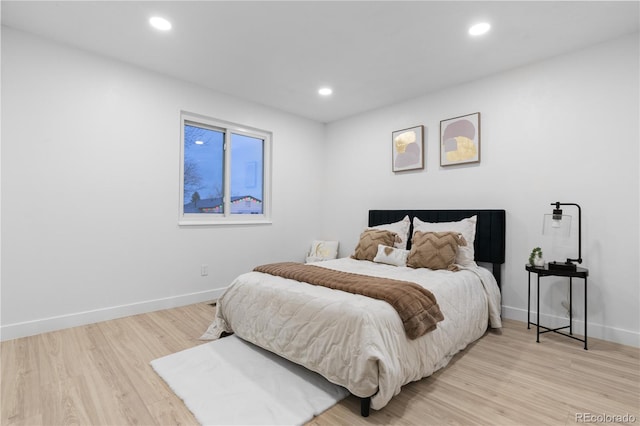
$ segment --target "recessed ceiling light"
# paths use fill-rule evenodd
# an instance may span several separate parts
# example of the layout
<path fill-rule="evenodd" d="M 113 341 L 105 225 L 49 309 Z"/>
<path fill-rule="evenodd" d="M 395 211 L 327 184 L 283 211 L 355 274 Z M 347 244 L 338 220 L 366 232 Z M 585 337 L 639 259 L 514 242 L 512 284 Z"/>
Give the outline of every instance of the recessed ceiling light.
<path fill-rule="evenodd" d="M 481 35 L 486 33 L 490 30 L 491 26 L 489 23 L 484 22 L 476 24 L 469 28 L 469 34 L 473 36 Z"/>
<path fill-rule="evenodd" d="M 331 95 L 333 91 L 331 88 L 327 87 L 323 87 L 318 90 L 318 93 L 323 96 L 327 96 Z"/>
<path fill-rule="evenodd" d="M 167 31 L 171 29 L 172 28 L 172 24 L 166 19 L 161 17 L 156 16 L 149 19 L 149 23 L 155 28 L 162 31 Z"/>

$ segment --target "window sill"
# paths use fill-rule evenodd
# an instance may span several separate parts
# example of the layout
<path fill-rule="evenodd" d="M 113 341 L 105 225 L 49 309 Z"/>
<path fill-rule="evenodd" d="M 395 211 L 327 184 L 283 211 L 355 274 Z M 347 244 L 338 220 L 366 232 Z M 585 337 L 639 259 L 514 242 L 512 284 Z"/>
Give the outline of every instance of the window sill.
<path fill-rule="evenodd" d="M 181 227 L 186 226 L 206 226 L 247 225 L 268 225 L 272 224 L 272 220 L 268 219 L 247 220 L 237 219 L 231 219 L 227 220 L 218 220 L 214 221 L 196 220 L 179 220 L 177 224 Z"/>

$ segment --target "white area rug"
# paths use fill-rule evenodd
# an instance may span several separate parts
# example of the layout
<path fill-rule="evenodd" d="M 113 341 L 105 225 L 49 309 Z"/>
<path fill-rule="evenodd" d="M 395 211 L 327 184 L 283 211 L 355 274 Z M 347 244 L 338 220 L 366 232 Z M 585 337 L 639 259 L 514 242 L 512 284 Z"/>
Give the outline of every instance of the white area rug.
<path fill-rule="evenodd" d="M 154 360 L 150 364 L 184 402 L 200 423 L 204 425 L 284 425 L 303 424 L 332 406 L 349 394 L 345 388 L 330 383 L 320 375 L 244 341 L 232 335 L 221 339 Z"/>

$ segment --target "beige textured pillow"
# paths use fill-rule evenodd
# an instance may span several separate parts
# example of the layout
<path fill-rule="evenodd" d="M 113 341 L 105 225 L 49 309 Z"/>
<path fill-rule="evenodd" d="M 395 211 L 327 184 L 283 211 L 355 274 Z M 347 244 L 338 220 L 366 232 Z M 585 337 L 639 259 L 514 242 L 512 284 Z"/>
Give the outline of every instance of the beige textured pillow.
<path fill-rule="evenodd" d="M 467 244 L 459 248 L 455 264 L 466 266 L 476 266 L 474 248 L 475 235 L 476 231 L 477 215 L 455 222 L 435 222 L 437 223 L 424 222 L 416 217 L 413 219 L 414 233 L 417 231 L 426 232 L 457 232 L 462 234 Z"/>
<path fill-rule="evenodd" d="M 369 229 L 361 233 L 359 242 L 355 250 L 355 252 L 351 257 L 355 259 L 373 261 L 377 253 L 379 244 L 387 246 L 393 246 L 394 244 L 399 238 L 397 234 L 387 230 Z"/>
<path fill-rule="evenodd" d="M 407 260 L 407 266 L 415 268 L 428 268 L 434 270 L 446 269 L 451 270 L 459 270 L 455 263 L 459 246 L 466 246 L 466 242 L 462 234 L 455 232 L 425 232 L 417 231 L 413 233 L 412 243 L 412 247 Z"/>

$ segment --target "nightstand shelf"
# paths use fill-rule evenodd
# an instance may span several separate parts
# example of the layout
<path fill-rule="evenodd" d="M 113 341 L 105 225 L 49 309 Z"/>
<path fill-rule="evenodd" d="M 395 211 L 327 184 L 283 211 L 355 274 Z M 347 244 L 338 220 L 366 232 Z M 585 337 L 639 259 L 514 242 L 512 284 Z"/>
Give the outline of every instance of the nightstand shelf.
<path fill-rule="evenodd" d="M 555 333 L 580 341 L 584 343 L 584 349 L 587 350 L 587 278 L 589 273 L 588 269 L 577 267 L 576 270 L 549 270 L 547 265 L 540 267 L 526 265 L 525 268 L 528 272 L 528 303 L 527 328 L 529 329 L 531 325 L 536 325 L 537 334 L 536 342 L 539 342 L 540 334 L 551 332 Z M 540 325 L 540 278 L 549 276 L 569 277 L 569 325 L 552 329 L 548 327 Z M 584 285 L 584 340 L 573 335 L 572 289 L 573 285 L 573 278 L 582 278 Z M 531 274 L 537 274 L 537 316 L 536 323 L 531 322 L 530 313 L 531 285 Z M 560 331 L 569 328 L 569 333 Z M 539 331 L 542 327 L 543 331 Z"/>

